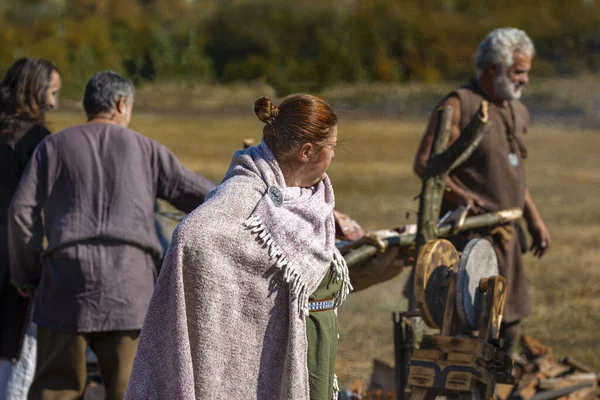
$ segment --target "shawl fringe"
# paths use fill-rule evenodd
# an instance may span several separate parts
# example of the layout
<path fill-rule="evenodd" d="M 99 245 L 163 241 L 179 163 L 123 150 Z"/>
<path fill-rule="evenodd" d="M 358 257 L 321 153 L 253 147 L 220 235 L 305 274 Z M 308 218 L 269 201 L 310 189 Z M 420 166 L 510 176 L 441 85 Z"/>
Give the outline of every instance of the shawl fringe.
<path fill-rule="evenodd" d="M 274 260 L 277 268 L 282 271 L 285 282 L 289 284 L 292 295 L 299 301 L 299 311 L 301 315 L 306 316 L 309 314 L 309 295 L 306 288 L 307 286 L 297 268 L 289 260 L 280 246 L 276 243 L 270 232 L 268 232 L 261 218 L 257 216 L 251 216 L 244 222 L 244 226 L 249 229 L 252 234 L 256 235 L 260 244 L 266 246 L 268 251 L 269 257 Z M 348 295 L 353 288 L 350 282 L 349 271 L 344 258 L 336 251 L 333 256 L 332 264 L 336 275 L 336 281 L 342 280 L 342 288 L 334 295 L 335 303 L 335 308 L 339 307 L 346 299 Z"/>
<path fill-rule="evenodd" d="M 348 267 L 344 258 L 335 250 L 334 255 L 332 262 L 336 276 L 336 281 L 342 280 L 342 288 L 338 291 L 334 297 L 335 301 L 335 308 L 339 307 L 346 299 L 348 295 L 353 289 L 350 280 Z"/>
<path fill-rule="evenodd" d="M 307 292 L 307 286 L 303 278 L 294 264 L 290 263 L 289 259 L 284 253 L 280 246 L 276 244 L 270 232 L 268 232 L 261 218 L 257 216 L 251 216 L 244 222 L 244 226 L 249 229 L 251 233 L 256 235 L 260 244 L 267 246 L 269 257 L 275 260 L 275 264 L 278 269 L 282 271 L 285 282 L 289 284 L 290 290 L 294 298 L 298 299 L 299 309 L 300 316 L 308 316 L 309 312 L 309 295 Z"/>
<path fill-rule="evenodd" d="M 333 390 L 332 399 L 330 400 L 337 400 L 339 396 L 339 387 L 338 378 L 336 374 L 334 374 L 333 385 Z"/>

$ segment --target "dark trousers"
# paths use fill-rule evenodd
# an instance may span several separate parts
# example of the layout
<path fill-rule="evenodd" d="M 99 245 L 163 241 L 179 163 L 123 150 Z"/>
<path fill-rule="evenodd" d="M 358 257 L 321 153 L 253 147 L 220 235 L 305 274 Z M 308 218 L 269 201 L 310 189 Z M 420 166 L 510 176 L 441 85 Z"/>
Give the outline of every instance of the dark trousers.
<path fill-rule="evenodd" d="M 122 400 L 127 386 L 139 338 L 140 330 L 130 331 L 100 332 L 88 333 L 64 333 L 52 331 L 39 326 L 37 334 L 38 355 L 35 377 L 29 392 L 28 400 L 59 400 L 82 399 L 85 391 L 87 378 L 86 359 L 86 349 L 88 344 L 97 356 L 101 374 L 106 390 L 106 400 Z"/>
<path fill-rule="evenodd" d="M 508 355 L 513 356 L 514 353 L 516 353 L 518 346 L 520 342 L 521 335 L 521 331 L 520 320 L 504 323 L 501 324 L 499 337 L 504 340 L 504 350 Z"/>

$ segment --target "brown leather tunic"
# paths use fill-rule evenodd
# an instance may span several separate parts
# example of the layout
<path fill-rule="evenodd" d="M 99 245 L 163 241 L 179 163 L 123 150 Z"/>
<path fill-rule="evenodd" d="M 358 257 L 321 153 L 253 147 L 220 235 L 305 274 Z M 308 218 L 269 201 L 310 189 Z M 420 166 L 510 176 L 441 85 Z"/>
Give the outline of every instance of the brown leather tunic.
<path fill-rule="evenodd" d="M 480 196 L 485 203 L 485 207 L 489 212 L 516 207 L 523 209 L 526 188 L 525 161 L 527 153 L 524 141 L 530 114 L 520 101 L 513 101 L 505 106 L 495 105 L 490 102 L 489 117 L 493 124 L 474 153 L 461 165 L 452 171 L 451 175 L 459 185 Z M 493 243 L 498 257 L 500 273 L 507 279 L 508 287 L 504 316 L 504 322 L 512 322 L 527 316 L 531 310 L 519 240 L 514 228 L 514 234 L 510 240 L 504 242 L 499 235 L 493 237 L 488 230 L 481 230 L 456 237 L 452 240 L 460 251 L 472 237 L 485 237 Z M 460 124 L 461 131 L 468 124 L 477 111 L 482 101 L 486 99 L 475 83 L 472 82 L 452 92 L 449 96 L 457 96 L 461 102 L 462 114 Z M 442 214 L 455 207 L 445 202 L 442 207 Z M 516 163 L 511 163 L 508 157 L 511 153 L 515 155 Z"/>

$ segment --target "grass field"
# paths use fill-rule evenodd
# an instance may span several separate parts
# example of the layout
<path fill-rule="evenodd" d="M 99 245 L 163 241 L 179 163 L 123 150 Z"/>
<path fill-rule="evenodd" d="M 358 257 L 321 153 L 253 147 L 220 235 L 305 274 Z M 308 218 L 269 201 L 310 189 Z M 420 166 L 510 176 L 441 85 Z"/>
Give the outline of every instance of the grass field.
<path fill-rule="evenodd" d="M 600 370 L 600 242 L 600 164 L 597 154 L 600 148 L 600 131 L 584 131 L 561 127 L 532 127 L 528 139 L 530 157 L 528 163 L 529 188 L 553 235 L 552 249 L 543 260 L 537 260 L 528 255 L 526 261 L 534 307 L 533 313 L 525 322 L 526 333 L 534 336 L 554 348 L 558 356 L 571 355 Z M 417 203 L 414 199 L 421 185 L 410 169 L 424 123 L 387 120 L 341 120 L 339 127 L 339 149 L 330 171 L 336 194 L 336 208 L 350 215 L 368 229 L 384 229 L 416 220 L 413 212 L 407 221 L 405 210 L 416 212 Z M 248 106 L 248 117 L 133 114 L 132 128 L 165 144 L 190 168 L 216 181 L 220 180 L 227 168 L 232 153 L 241 147 L 243 138 L 261 138 L 262 125 Z M 343 386 L 357 379 L 368 382 L 374 357 L 393 364 L 391 312 L 405 308 L 400 277 L 352 295 L 338 313 L 341 328 L 337 372 Z M 52 130 L 85 121 L 83 115 L 66 113 L 52 115 Z"/>

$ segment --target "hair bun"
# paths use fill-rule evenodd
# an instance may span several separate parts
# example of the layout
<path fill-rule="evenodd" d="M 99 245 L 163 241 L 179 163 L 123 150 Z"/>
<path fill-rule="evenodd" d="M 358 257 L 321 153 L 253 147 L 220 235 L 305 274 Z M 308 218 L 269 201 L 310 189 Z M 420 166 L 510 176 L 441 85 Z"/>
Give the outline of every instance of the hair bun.
<path fill-rule="evenodd" d="M 258 118 L 263 122 L 267 124 L 274 122 L 279 112 L 278 107 L 273 104 L 270 98 L 262 97 L 257 99 L 254 106 L 254 111 Z"/>

